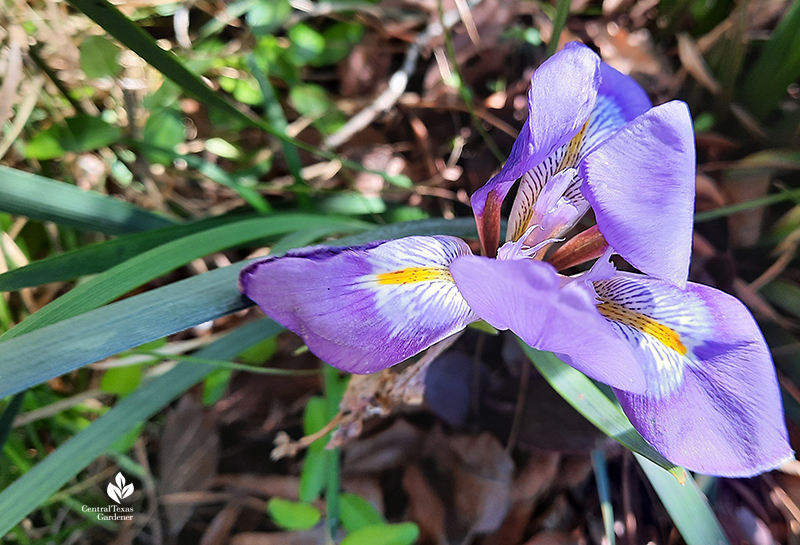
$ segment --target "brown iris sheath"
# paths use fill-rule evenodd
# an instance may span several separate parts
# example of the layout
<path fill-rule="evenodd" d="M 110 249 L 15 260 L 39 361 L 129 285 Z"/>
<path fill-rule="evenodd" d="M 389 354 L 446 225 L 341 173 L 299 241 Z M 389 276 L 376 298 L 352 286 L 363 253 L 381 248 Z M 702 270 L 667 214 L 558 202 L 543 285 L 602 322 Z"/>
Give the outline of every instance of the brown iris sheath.
<path fill-rule="evenodd" d="M 595 225 L 572 238 L 563 245 L 549 258 L 548 262 L 560 271 L 568 268 L 602 256 L 608 247 L 608 243 L 600 232 L 598 226 Z"/>
<path fill-rule="evenodd" d="M 502 201 L 497 196 L 497 190 L 493 189 L 487 197 L 481 224 L 479 227 L 479 233 L 483 248 L 483 252 L 486 257 L 492 258 L 496 257 L 500 238 L 500 218 Z"/>

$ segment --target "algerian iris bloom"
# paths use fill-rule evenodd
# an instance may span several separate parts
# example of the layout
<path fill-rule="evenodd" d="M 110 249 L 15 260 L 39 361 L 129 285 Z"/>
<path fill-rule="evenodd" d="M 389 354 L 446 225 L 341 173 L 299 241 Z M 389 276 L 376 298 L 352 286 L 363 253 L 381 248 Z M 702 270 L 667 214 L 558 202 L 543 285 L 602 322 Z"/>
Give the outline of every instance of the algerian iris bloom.
<path fill-rule="evenodd" d="M 415 236 L 352 247 L 312 247 L 253 262 L 240 273 L 240 289 L 269 316 L 303 338 L 309 349 L 329 364 L 352 373 L 372 373 L 394 365 L 481 319 L 498 329 L 512 331 L 533 348 L 554 352 L 582 373 L 611 386 L 635 428 L 670 461 L 701 473 L 729 476 L 752 475 L 777 466 L 791 458 L 775 373 L 767 346 L 752 316 L 738 300 L 712 288 L 687 282 L 690 255 L 695 178 L 693 129 L 686 105 L 677 101 L 652 107 L 643 90 L 632 79 L 605 65 L 586 46 L 570 44 L 535 71 L 529 96 L 529 116 L 504 168 L 471 198 L 485 256 L 474 256 L 466 242 L 450 236 Z M 591 257 L 603 254 L 590 270 L 572 277 L 561 275 L 552 264 L 542 261 L 546 248 L 575 226 L 591 207 L 604 241 Z M 500 211 L 504 198 L 516 182 L 520 182 L 509 220 L 506 243 L 499 249 Z M 615 252 L 644 274 L 619 273 L 608 259 Z"/>

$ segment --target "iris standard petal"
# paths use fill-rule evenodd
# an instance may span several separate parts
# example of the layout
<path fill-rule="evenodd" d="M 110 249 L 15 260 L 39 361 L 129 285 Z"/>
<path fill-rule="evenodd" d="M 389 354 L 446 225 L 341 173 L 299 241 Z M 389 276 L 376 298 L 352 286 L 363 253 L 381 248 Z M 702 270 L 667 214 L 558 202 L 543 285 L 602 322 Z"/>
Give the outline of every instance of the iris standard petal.
<path fill-rule="evenodd" d="M 500 208 L 504 199 L 516 181 L 525 173 L 540 163 L 569 141 L 584 127 L 594 106 L 600 81 L 599 57 L 586 46 L 573 42 L 544 62 L 533 74 L 528 100 L 529 112 L 528 119 L 514 145 L 510 156 L 501 171 L 472 195 L 471 201 L 484 251 L 490 257 L 495 256 L 499 241 Z"/>
<path fill-rule="evenodd" d="M 653 107 L 644 90 L 631 78 L 601 62 L 600 69 L 601 82 L 597 94 L 596 101 L 586 124 L 571 140 L 560 147 L 523 174 L 509 219 L 506 241 L 517 240 L 530 226 L 539 222 L 534 218 L 533 206 L 543 195 L 547 187 L 554 182 L 554 178 L 560 172 L 575 167 L 602 142 L 607 139 L 635 118 Z M 590 207 L 580 190 L 584 178 L 576 173 L 571 183 L 558 194 L 571 202 L 582 215 Z"/>
<path fill-rule="evenodd" d="M 695 150 L 693 129 L 688 107 L 682 102 L 674 101 L 650 109 L 600 144 L 580 163 L 579 172 L 584 180 L 582 191 L 594 210 L 600 231 L 612 247 L 631 264 L 646 273 L 682 287 L 686 284 L 690 259 L 695 189 Z"/>
<path fill-rule="evenodd" d="M 701 473 L 732 477 L 750 476 L 778 466 L 791 458 L 776 375 L 767 346 L 750 312 L 737 299 L 707 286 L 689 283 L 684 291 L 655 278 L 621 273 L 614 278 L 595 283 L 601 312 L 632 346 L 647 379 L 647 392 L 640 394 L 616 391 L 623 409 L 637 430 L 670 461 Z"/>
<path fill-rule="evenodd" d="M 266 314 L 303 338 L 310 350 L 329 364 L 349 372 L 363 374 L 375 372 L 400 362 L 458 331 L 477 318 L 459 293 L 447 267 L 457 257 L 471 253 L 467 244 L 457 238 L 445 236 L 416 236 L 353 247 L 317 247 L 291 252 L 285 256 L 257 261 L 243 269 L 240 275 L 240 291 L 257 303 Z"/>
<path fill-rule="evenodd" d="M 645 378 L 629 346 L 602 317 L 597 311 L 591 290 L 585 289 L 585 283 L 575 282 L 560 288 L 560 278 L 553 267 L 546 263 L 528 260 L 501 261 L 477 256 L 460 256 L 449 267 L 460 291 L 474 312 L 497 329 L 510 329 L 532 347 L 562 354 L 569 364 L 592 378 L 621 389 L 642 393 L 645 389 Z"/>
<path fill-rule="evenodd" d="M 635 118 L 652 108 L 652 103 L 643 88 L 631 77 L 623 74 L 605 63 L 601 63 L 600 69 L 601 81 L 595 106 L 590 117 L 584 141 L 580 151 L 581 158 L 592 151 L 597 145 L 608 138 Z"/>

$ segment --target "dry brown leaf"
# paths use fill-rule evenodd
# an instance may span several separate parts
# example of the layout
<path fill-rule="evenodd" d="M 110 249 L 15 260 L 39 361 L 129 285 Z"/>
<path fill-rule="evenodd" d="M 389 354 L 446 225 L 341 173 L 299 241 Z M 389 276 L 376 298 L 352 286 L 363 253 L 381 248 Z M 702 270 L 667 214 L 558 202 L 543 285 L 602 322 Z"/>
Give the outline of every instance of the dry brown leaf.
<path fill-rule="evenodd" d="M 466 436 L 449 437 L 446 441 L 448 452 L 444 455 L 449 457 L 453 481 L 453 498 L 458 522 L 461 527 L 475 533 L 489 533 L 497 531 L 505 518 L 510 505 L 511 488 L 514 463 L 499 441 L 492 434 L 484 433 L 476 437 Z"/>
<path fill-rule="evenodd" d="M 586 24 L 586 31 L 600 49 L 602 59 L 613 67 L 625 74 L 631 75 L 642 82 L 650 93 L 660 97 L 664 91 L 672 86 L 672 70 L 668 63 L 657 53 L 653 43 L 652 37 L 648 31 L 641 29 L 632 32 L 614 22 L 602 23 L 593 21 Z"/>
<path fill-rule="evenodd" d="M 198 545 L 223 545 L 227 543 L 231 532 L 242 510 L 242 506 L 235 501 L 228 504 L 220 511 L 214 517 L 203 533 Z"/>
<path fill-rule="evenodd" d="M 712 74 L 696 44 L 692 38 L 686 33 L 680 33 L 677 35 L 678 43 L 678 54 L 681 61 L 682 65 L 691 76 L 710 92 L 715 95 L 721 91 L 721 87 Z"/>
<path fill-rule="evenodd" d="M 424 544 L 447 545 L 447 537 L 445 531 L 445 508 L 440 498 L 427 481 L 417 465 L 412 465 L 407 468 L 403 477 L 403 488 L 409 499 L 409 506 L 408 517 L 420 527 L 420 542 Z"/>
<path fill-rule="evenodd" d="M 216 475 L 220 452 L 219 439 L 212 416 L 204 410 L 200 404 L 189 395 L 184 395 L 175 409 L 167 414 L 166 421 L 159 444 L 159 493 L 163 495 L 182 492 L 203 490 L 212 483 Z M 168 522 L 168 534 L 175 537 L 190 518 L 193 511 L 193 505 L 167 504 L 165 508 Z"/>
<path fill-rule="evenodd" d="M 576 538 L 571 534 L 564 532 L 543 532 L 538 534 L 524 544 L 525 545 L 586 545 L 586 540 L 582 538 Z"/>
<path fill-rule="evenodd" d="M 422 449 L 424 433 L 404 420 L 400 419 L 381 432 L 367 438 L 352 442 L 344 446 L 344 456 L 343 473 L 347 475 L 363 475 L 375 474 L 388 470 L 403 467 L 418 457 Z"/>
<path fill-rule="evenodd" d="M 539 498 L 552 484 L 557 474 L 560 464 L 561 455 L 557 453 L 539 452 L 534 452 L 529 458 L 521 472 L 515 479 L 511 492 L 512 505 L 500 529 L 494 534 L 486 539 L 485 545 L 504 545 L 521 542 Z"/>
<path fill-rule="evenodd" d="M 295 476 L 281 475 L 235 474 L 224 474 L 216 477 L 213 483 L 214 487 L 222 487 L 245 493 L 250 493 L 265 497 L 270 497 L 275 496 L 290 500 L 298 500 L 299 478 Z"/>
<path fill-rule="evenodd" d="M 230 541 L 230 545 L 326 545 L 324 529 L 320 528 L 315 530 L 295 532 L 272 532 L 268 533 L 246 532 L 234 535 Z"/>
<path fill-rule="evenodd" d="M 726 172 L 721 183 L 721 190 L 727 197 L 728 202 L 732 204 L 741 203 L 765 196 L 769 188 L 773 173 L 772 169 L 766 168 L 745 168 L 741 169 L 731 169 Z M 760 237 L 764 208 L 756 208 L 729 216 L 728 220 L 730 231 L 730 243 L 732 247 L 739 248 L 754 246 Z"/>
<path fill-rule="evenodd" d="M 708 210 L 726 205 L 726 200 L 714 179 L 702 173 L 698 173 L 696 179 L 696 206 L 698 211 Z"/>

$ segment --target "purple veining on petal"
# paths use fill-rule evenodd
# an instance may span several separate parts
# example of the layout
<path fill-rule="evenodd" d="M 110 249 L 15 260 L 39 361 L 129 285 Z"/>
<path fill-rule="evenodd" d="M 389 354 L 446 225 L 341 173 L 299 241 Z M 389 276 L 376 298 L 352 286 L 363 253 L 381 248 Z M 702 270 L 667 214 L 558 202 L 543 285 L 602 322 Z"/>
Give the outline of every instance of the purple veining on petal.
<path fill-rule="evenodd" d="M 528 260 L 512 260 L 504 261 L 475 256 L 461 256 L 451 264 L 450 269 L 460 291 L 476 314 L 498 329 L 510 329 L 532 347 L 567 355 L 575 368 L 595 379 L 622 389 L 643 393 L 645 388 L 644 376 L 629 347 L 597 311 L 592 290 L 584 283 L 573 283 L 561 289 L 559 276 L 550 264 Z"/>
<path fill-rule="evenodd" d="M 528 100 L 529 113 L 527 122 L 514 144 L 511 154 L 499 173 L 472 195 L 471 201 L 484 251 L 487 255 L 494 256 L 499 242 L 500 209 L 503 201 L 516 180 L 568 141 L 579 132 L 588 119 L 594 106 L 600 81 L 599 57 L 583 44 L 573 42 L 542 64 L 533 74 Z"/>
<path fill-rule="evenodd" d="M 652 336 L 617 323 L 617 330 L 631 343 L 647 379 L 647 390 L 644 394 L 616 391 L 622 407 L 638 431 L 666 458 L 693 471 L 709 474 L 734 477 L 751 476 L 779 465 L 791 457 L 783 415 L 779 389 L 769 351 L 755 321 L 740 301 L 710 287 L 690 283 L 684 290 L 654 278 L 623 273 L 613 279 L 596 283 L 602 297 L 654 319 L 679 334 L 685 354 L 665 346 Z"/>
<path fill-rule="evenodd" d="M 285 256 L 260 260 L 246 267 L 240 274 L 240 286 L 244 294 L 255 301 L 267 315 L 302 337 L 309 349 L 329 364 L 353 373 L 371 373 L 398 363 L 461 329 L 477 319 L 459 293 L 446 267 L 458 256 L 470 253 L 469 247 L 460 239 L 444 236 L 428 237 L 412 237 L 347 248 L 314 248 L 291 252 Z"/>

